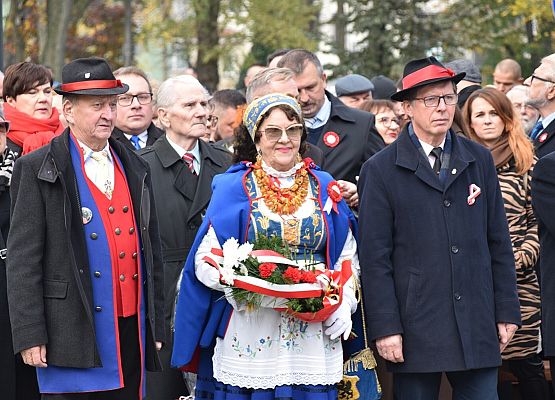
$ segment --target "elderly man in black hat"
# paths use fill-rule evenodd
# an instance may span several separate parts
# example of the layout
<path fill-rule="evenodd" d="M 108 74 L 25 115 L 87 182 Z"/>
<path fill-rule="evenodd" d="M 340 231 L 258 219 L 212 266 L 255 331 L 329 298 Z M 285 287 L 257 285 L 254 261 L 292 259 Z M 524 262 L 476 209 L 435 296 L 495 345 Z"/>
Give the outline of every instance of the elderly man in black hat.
<path fill-rule="evenodd" d="M 8 294 L 15 352 L 20 352 L 25 363 L 37 368 L 39 386 L 43 399 L 142 399 L 145 392 L 145 369 L 159 369 L 158 351 L 164 340 L 163 313 L 163 280 L 159 238 L 149 168 L 141 158 L 110 137 L 116 118 L 116 96 L 127 91 L 128 87 L 115 78 L 105 60 L 98 58 L 75 59 L 62 70 L 63 83 L 56 91 L 63 96 L 63 113 L 70 127 L 47 146 L 17 160 L 12 179 L 12 227 L 10 231 L 7 268 Z"/>
<path fill-rule="evenodd" d="M 410 61 L 404 69 L 403 89 L 392 96 L 392 100 L 401 101 L 411 120 L 397 140 L 364 164 L 359 181 L 360 204 L 359 221 L 360 258 L 367 319 L 371 337 L 375 342 L 380 355 L 388 361 L 388 369 L 394 373 L 394 391 L 397 400 L 437 400 L 442 371 L 446 373 L 453 388 L 454 399 L 497 400 L 497 368 L 501 363 L 500 353 L 510 340 L 520 322 L 519 302 L 516 289 L 515 263 L 495 167 L 490 153 L 487 149 L 453 133 L 451 127 L 457 102 L 456 84 L 464 76 L 447 69 L 433 57 Z"/>

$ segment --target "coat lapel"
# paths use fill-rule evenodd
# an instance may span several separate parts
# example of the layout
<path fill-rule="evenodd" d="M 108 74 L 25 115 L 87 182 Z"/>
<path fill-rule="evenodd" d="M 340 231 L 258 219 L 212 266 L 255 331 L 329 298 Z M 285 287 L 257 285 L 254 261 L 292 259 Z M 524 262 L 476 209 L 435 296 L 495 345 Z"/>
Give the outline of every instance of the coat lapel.
<path fill-rule="evenodd" d="M 339 146 L 343 140 L 348 140 L 346 131 L 347 127 L 346 124 L 353 123 L 356 121 L 348 114 L 348 107 L 343 104 L 343 103 L 330 93 L 326 91 L 326 95 L 331 103 L 331 109 L 329 118 L 324 127 L 321 135 L 316 145 L 323 151 L 325 158 L 334 149 L 337 147 L 331 147 L 325 144 L 324 137 L 327 132 L 332 131 L 336 133 L 339 137 Z M 345 123 L 336 123 L 337 119 L 339 119 Z"/>
<path fill-rule="evenodd" d="M 470 163 L 475 161 L 474 157 L 466 148 L 463 143 L 457 135 L 452 132 L 452 142 L 453 144 L 451 156 L 449 164 L 448 175 L 445 185 L 444 191 L 447 191 L 448 189 L 459 176 L 461 176 L 463 171 L 468 167 Z"/>
<path fill-rule="evenodd" d="M 211 186 L 213 177 L 219 173 L 223 165 L 214 157 L 211 147 L 202 141 L 199 141 L 200 146 L 201 162 L 200 175 L 198 178 L 198 183 L 194 199 L 189 211 L 189 221 L 193 219 L 196 215 L 204 210 L 207 206 L 211 197 Z"/>
<path fill-rule="evenodd" d="M 428 162 L 421 155 L 419 151 L 411 141 L 407 128 L 405 128 L 395 143 L 397 144 L 397 148 L 396 165 L 413 171 L 418 178 L 431 187 L 439 191 L 443 191 L 442 185 L 437 177 L 432 170 Z"/>

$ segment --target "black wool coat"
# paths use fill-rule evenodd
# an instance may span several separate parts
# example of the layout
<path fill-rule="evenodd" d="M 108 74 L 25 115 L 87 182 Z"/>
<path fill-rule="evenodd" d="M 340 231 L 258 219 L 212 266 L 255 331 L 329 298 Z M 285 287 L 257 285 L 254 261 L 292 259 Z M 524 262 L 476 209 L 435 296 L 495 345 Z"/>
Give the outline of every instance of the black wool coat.
<path fill-rule="evenodd" d="M 11 227 L 8 239 L 8 252 L 7 273 L 9 308 L 12 327 L 14 352 L 46 343 L 48 364 L 61 367 L 88 368 L 102 366 L 95 340 L 92 285 L 77 185 L 69 151 L 69 129 L 61 135 L 53 139 L 50 144 L 18 159 L 15 164 L 11 188 Z M 154 341 L 165 341 L 163 321 L 163 275 L 157 218 L 149 168 L 143 160 L 114 139 L 110 139 L 109 144 L 121 160 L 126 174 L 137 226 L 140 230 L 146 271 L 143 289 L 145 298 L 146 328 L 146 365 L 148 369 L 157 369 L 160 365 Z"/>
<path fill-rule="evenodd" d="M 516 285 L 515 264 L 500 187 L 491 154 L 486 148 L 452 133 L 452 149 L 446 182 L 442 185 L 427 160 L 414 145 L 405 128 L 397 140 L 365 163 L 359 180 L 359 255 L 367 325 L 372 340 L 391 335 L 402 334 L 404 362 L 387 365 L 392 372 L 434 372 L 463 370 L 499 366 L 501 361 L 496 323 L 520 323 L 520 308 Z M 469 188 L 473 183 L 482 190 L 473 204 L 468 204 Z"/>
<path fill-rule="evenodd" d="M 369 158 L 386 146 L 375 127 L 375 118 L 373 114 L 346 106 L 336 97 L 326 91 L 326 95 L 331 103 L 331 113 L 316 144 L 323 152 L 324 160 L 323 169 L 328 172 L 337 180 L 345 180 L 355 183 L 363 163 Z M 328 146 L 324 140 L 326 133 L 331 131 L 336 133 L 339 137 L 339 143 L 334 147 Z"/>
<path fill-rule="evenodd" d="M 155 141 L 163 135 L 163 131 L 157 127 L 152 122 L 147 129 L 148 136 L 147 138 L 146 147 L 153 145 Z M 117 140 L 121 143 L 125 145 L 125 147 L 133 151 L 137 151 L 133 144 L 128 140 L 123 131 L 116 127 L 112 132 L 111 137 Z"/>
<path fill-rule="evenodd" d="M 197 177 L 192 174 L 185 163 L 170 144 L 164 135 L 151 146 L 141 150 L 139 153 L 150 166 L 152 177 L 154 197 L 158 208 L 157 212 L 163 255 L 165 306 L 165 327 L 167 334 L 167 341 L 160 355 L 165 372 L 148 374 L 147 395 L 151 400 L 176 398 L 184 394 L 184 384 L 180 371 L 170 369 L 170 364 L 173 339 L 171 328 L 178 279 L 198 229 L 201 224 L 212 194 L 212 180 L 215 175 L 225 172 L 231 164 L 231 154 L 221 145 L 207 143 L 199 139 L 200 153 L 200 175 Z"/>
<path fill-rule="evenodd" d="M 537 157 L 540 158 L 554 151 L 555 151 L 555 119 L 546 127 L 539 134 L 534 141 L 535 152 Z"/>
<path fill-rule="evenodd" d="M 541 274 L 540 285 L 541 299 L 543 352 L 546 357 L 555 357 L 555 275 L 552 270 L 555 262 L 555 152 L 551 152 L 540 159 L 535 165 L 531 185 L 532 205 L 537 218 L 540 243 L 540 268 Z"/>

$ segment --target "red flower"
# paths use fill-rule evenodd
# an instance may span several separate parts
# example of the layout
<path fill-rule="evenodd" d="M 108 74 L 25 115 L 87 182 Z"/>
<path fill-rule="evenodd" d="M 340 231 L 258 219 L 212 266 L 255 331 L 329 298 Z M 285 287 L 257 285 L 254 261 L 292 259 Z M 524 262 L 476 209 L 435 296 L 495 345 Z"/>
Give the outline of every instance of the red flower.
<path fill-rule="evenodd" d="M 277 267 L 278 266 L 274 263 L 263 263 L 258 266 L 261 278 L 269 278 Z"/>
<path fill-rule="evenodd" d="M 301 282 L 308 283 L 316 283 L 316 276 L 313 272 L 309 271 L 302 271 L 301 280 Z"/>
<path fill-rule="evenodd" d="M 299 283 L 301 279 L 302 273 L 298 268 L 290 267 L 289 266 L 283 274 L 283 277 L 289 280 L 294 283 Z"/>

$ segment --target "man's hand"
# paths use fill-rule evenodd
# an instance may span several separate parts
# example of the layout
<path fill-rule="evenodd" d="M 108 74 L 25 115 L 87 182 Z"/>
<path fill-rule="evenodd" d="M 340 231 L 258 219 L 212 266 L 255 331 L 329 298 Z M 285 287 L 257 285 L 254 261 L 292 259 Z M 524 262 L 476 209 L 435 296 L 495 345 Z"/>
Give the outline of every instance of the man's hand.
<path fill-rule="evenodd" d="M 158 341 L 155 342 L 156 348 L 156 350 L 159 351 L 162 349 L 163 345 L 163 343 Z"/>
<path fill-rule="evenodd" d="M 347 203 L 352 209 L 358 206 L 358 202 L 359 200 L 358 196 L 357 187 L 354 183 L 348 181 L 340 180 L 339 179 L 338 183 L 340 187 L 343 197 Z"/>
<path fill-rule="evenodd" d="M 35 367 L 43 368 L 47 367 L 46 360 L 46 345 L 41 345 L 39 346 L 35 346 L 24 350 L 20 353 L 25 364 Z"/>
<path fill-rule="evenodd" d="M 404 362 L 402 344 L 402 336 L 399 334 L 383 337 L 376 340 L 376 345 L 379 353 L 385 360 L 396 363 L 400 362 Z"/>
<path fill-rule="evenodd" d="M 509 343 L 518 328 L 518 326 L 514 324 L 508 323 L 497 323 L 499 340 L 500 348 L 500 352 L 503 352 L 506 347 Z"/>

